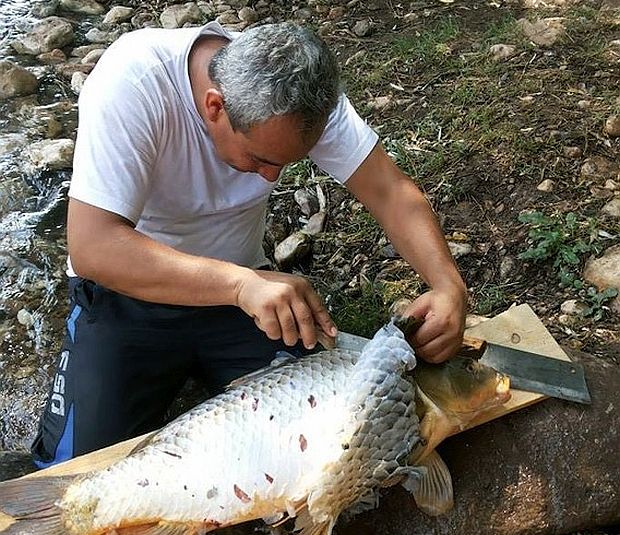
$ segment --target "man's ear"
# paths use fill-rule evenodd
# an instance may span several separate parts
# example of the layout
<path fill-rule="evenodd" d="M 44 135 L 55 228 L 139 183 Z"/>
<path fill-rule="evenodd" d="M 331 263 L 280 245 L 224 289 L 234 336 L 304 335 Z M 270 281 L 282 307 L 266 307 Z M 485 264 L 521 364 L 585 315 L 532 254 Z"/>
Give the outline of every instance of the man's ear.
<path fill-rule="evenodd" d="M 206 91 L 205 98 L 205 113 L 208 120 L 215 123 L 225 112 L 223 95 L 217 89 L 211 88 Z"/>

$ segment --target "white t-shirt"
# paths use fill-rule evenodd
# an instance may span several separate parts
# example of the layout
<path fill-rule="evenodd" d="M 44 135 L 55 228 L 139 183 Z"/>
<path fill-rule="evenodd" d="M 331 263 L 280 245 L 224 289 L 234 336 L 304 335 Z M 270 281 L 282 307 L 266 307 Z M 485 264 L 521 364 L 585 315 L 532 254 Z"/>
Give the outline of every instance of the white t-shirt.
<path fill-rule="evenodd" d="M 109 47 L 85 82 L 79 98 L 79 124 L 69 196 L 73 198 L 120 215 L 135 223 L 138 231 L 179 251 L 230 261 L 244 266 L 257 267 L 268 263 L 262 247 L 267 200 L 274 186 L 258 174 L 239 172 L 218 158 L 213 143 L 194 103 L 188 72 L 188 57 L 193 43 L 202 35 L 220 35 L 232 40 L 236 37 L 215 22 L 200 28 L 176 29 L 145 29 L 125 34 Z M 342 94 L 321 137 L 308 155 L 318 166 L 343 184 L 364 160 L 377 142 L 377 135 L 357 114 L 346 97 Z M 69 261 L 68 274 L 74 275 Z"/>

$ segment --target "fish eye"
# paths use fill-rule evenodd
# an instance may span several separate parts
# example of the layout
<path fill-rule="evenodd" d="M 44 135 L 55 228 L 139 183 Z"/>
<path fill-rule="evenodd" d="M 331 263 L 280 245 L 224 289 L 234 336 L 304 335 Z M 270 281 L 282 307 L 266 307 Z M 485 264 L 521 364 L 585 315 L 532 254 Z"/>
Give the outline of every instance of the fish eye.
<path fill-rule="evenodd" d="M 466 370 L 470 373 L 474 373 L 476 370 L 476 363 L 474 360 L 470 360 L 467 364 L 466 366 Z"/>

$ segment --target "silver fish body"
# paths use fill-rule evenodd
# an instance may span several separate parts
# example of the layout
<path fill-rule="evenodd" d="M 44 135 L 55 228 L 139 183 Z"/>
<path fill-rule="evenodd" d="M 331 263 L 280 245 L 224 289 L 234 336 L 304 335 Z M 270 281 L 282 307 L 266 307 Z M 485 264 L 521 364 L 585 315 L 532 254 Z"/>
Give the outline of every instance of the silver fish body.
<path fill-rule="evenodd" d="M 137 451 L 101 472 L 91 473 L 71 483 L 58 503 L 63 529 L 80 535 L 101 533 L 129 526 L 154 526 L 140 533 L 201 533 L 253 519 L 296 516 L 303 535 L 330 534 L 340 512 L 406 470 L 407 458 L 420 439 L 415 403 L 415 385 L 406 373 L 415 367 L 414 354 L 400 330 L 391 323 L 381 329 L 361 354 L 334 349 L 264 369 L 236 381 L 225 393 L 208 400 L 166 426 Z"/>

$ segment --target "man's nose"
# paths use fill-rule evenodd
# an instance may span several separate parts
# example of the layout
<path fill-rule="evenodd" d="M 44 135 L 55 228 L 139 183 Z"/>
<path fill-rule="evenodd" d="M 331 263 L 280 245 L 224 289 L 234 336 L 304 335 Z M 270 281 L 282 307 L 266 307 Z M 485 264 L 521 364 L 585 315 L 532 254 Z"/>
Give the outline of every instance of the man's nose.
<path fill-rule="evenodd" d="M 265 165 L 258 168 L 258 173 L 269 182 L 273 182 L 277 181 L 283 168 L 279 166 L 273 166 Z"/>

